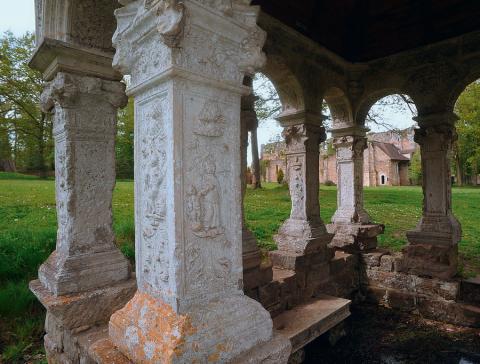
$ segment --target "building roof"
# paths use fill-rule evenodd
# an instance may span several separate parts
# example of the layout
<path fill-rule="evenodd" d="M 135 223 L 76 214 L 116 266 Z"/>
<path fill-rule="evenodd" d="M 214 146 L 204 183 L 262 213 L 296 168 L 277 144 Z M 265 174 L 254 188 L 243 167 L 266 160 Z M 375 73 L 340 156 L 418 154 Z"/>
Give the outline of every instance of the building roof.
<path fill-rule="evenodd" d="M 379 147 L 391 160 L 404 161 L 409 161 L 410 159 L 404 156 L 401 152 L 394 144 L 372 141 L 371 143 L 375 146 Z"/>

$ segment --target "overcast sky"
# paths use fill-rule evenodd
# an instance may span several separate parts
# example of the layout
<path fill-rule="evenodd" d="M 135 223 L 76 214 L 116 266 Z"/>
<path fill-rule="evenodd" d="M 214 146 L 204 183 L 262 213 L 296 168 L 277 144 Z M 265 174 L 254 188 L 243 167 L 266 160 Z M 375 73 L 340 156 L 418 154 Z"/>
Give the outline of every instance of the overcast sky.
<path fill-rule="evenodd" d="M 34 11 L 34 0 L 0 0 L 2 7 L 0 14 L 0 30 L 2 33 L 8 30 L 12 31 L 15 35 L 21 35 L 28 31 L 33 32 L 35 28 Z M 258 140 L 259 146 L 268 142 L 277 135 L 281 133 L 281 128 L 275 120 L 270 120 L 261 124 L 258 130 Z M 413 124 L 410 113 L 407 114 L 386 110 L 384 115 L 391 125 L 401 129 L 409 127 Z M 371 127 L 373 131 L 382 131 L 382 128 L 378 127 Z M 249 150 L 249 164 L 251 159 Z"/>

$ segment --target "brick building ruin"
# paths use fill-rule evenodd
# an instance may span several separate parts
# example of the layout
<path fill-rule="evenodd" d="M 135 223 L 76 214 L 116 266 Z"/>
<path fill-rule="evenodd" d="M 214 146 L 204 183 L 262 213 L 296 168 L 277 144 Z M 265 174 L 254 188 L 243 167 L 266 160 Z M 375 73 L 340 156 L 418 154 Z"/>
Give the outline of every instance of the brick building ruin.
<path fill-rule="evenodd" d="M 363 298 L 444 321 L 473 326 L 480 326 L 479 281 L 464 281 L 456 276 L 461 227 L 452 212 L 449 154 L 455 135 L 454 103 L 467 85 L 480 77 L 480 5 L 477 1 L 364 1 L 205 0 L 35 0 L 37 48 L 30 65 L 41 71 L 46 82 L 41 99 L 43 110 L 53 114 L 58 229 L 56 249 L 39 269 L 38 278 L 29 286 L 47 310 L 45 346 L 50 363 L 284 363 L 301 359 L 302 348 L 316 337 L 340 325 L 349 314 L 350 300 Z M 367 143 L 365 121 L 369 108 L 380 98 L 395 93 L 410 95 L 418 112 L 415 139 L 422 151 L 424 201 L 421 219 L 407 234 L 408 243 L 401 254 L 377 249 L 376 237 L 384 231 L 381 222 L 373 222 L 363 206 L 363 160 Z M 286 145 L 287 172 L 292 208 L 275 238 L 279 249 L 263 260 L 252 233 L 244 226 L 242 202 L 248 127 L 255 123 L 250 77 L 260 71 L 273 81 L 282 102 L 281 124 Z M 115 183 L 114 141 L 117 110 L 127 103 L 127 94 L 135 101 L 135 272 L 115 244 L 112 220 L 112 194 Z M 338 206 L 331 222 L 321 221 L 319 197 L 319 146 L 325 139 L 321 101 L 327 101 L 333 117 L 332 136 L 338 164 Z M 121 80 L 124 75 L 131 76 L 127 90 Z"/>
<path fill-rule="evenodd" d="M 367 133 L 367 147 L 364 153 L 364 161 L 363 163 L 364 175 L 363 186 L 381 186 L 385 185 L 396 186 L 404 186 L 411 185 L 412 182 L 409 177 L 409 163 L 413 155 L 418 149 L 418 145 L 413 141 L 414 133 L 414 128 L 410 128 L 400 131 L 392 131 L 373 133 Z M 286 169 L 286 145 L 282 142 L 274 142 L 262 145 L 261 154 L 261 161 L 264 166 L 263 177 L 266 182 L 277 182 L 277 177 L 280 170 L 285 173 Z M 319 180 L 321 184 L 330 183 L 338 183 L 336 154 L 327 147 L 333 141 L 330 139 L 323 143 L 320 150 Z"/>

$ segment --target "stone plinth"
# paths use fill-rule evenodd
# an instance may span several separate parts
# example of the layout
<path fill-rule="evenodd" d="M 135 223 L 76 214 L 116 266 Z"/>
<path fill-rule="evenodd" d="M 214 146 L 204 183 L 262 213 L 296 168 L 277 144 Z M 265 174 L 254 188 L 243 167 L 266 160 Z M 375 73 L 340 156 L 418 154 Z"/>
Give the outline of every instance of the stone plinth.
<path fill-rule="evenodd" d="M 456 137 L 454 123 L 457 118 L 453 113 L 442 113 L 417 117 L 420 128 L 415 131 L 415 140 L 421 147 L 423 190 L 424 197 L 422 218 L 414 230 L 407 232 L 407 237 L 409 244 L 404 250 L 405 259 L 403 267 L 405 271 L 413 274 L 444 278 L 451 278 L 457 273 L 458 257 L 458 243 L 461 237 L 461 227 L 458 221 L 452 214 L 451 203 L 450 155 L 453 141 Z"/>
<path fill-rule="evenodd" d="M 383 224 L 329 224 L 327 227 L 327 231 L 332 234 L 335 234 L 330 244 L 331 247 L 340 250 L 353 253 L 375 249 L 377 248 L 377 236 L 383 233 L 385 228 Z"/>

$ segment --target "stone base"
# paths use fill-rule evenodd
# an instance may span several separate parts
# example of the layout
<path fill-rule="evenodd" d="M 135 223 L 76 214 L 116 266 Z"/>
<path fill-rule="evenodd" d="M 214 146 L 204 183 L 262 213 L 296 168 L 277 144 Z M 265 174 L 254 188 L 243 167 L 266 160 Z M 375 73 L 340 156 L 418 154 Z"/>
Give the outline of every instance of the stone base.
<path fill-rule="evenodd" d="M 403 250 L 403 254 L 402 271 L 421 276 L 434 277 L 445 279 L 453 278 L 457 273 L 458 259 L 458 245 L 453 245 L 447 246 L 427 244 L 412 244 L 406 246 Z"/>
<path fill-rule="evenodd" d="M 46 288 L 57 296 L 62 296 L 68 294 L 88 291 L 94 289 L 111 285 L 128 279 L 130 272 L 130 263 L 118 249 L 114 247 L 112 250 L 102 252 L 71 256 L 63 259 L 54 251 L 44 263 L 40 267 L 38 273 L 39 279 Z"/>
<path fill-rule="evenodd" d="M 377 236 L 384 232 L 384 225 L 378 224 L 329 224 L 327 227 L 327 231 L 332 234 L 335 234 L 330 244 L 330 247 L 352 253 L 371 250 L 377 248 Z"/>
<path fill-rule="evenodd" d="M 126 304 L 134 294 L 136 290 L 136 281 L 134 277 L 128 280 L 118 283 L 112 286 L 86 292 L 61 296 L 56 296 L 43 286 L 39 279 L 30 282 L 30 289 L 46 309 L 49 314 L 54 317 L 58 324 L 67 329 L 76 329 L 80 328 L 85 329 L 91 326 L 103 323 L 107 323 L 111 315 Z"/>
<path fill-rule="evenodd" d="M 269 256 L 274 267 L 296 271 L 300 271 L 313 264 L 324 263 L 330 261 L 334 255 L 334 250 L 329 247 L 327 243 L 330 239 L 330 235 L 324 239 L 322 245 L 318 247 L 315 253 L 305 254 L 301 254 L 289 251 L 279 250 L 269 252 Z"/>
<path fill-rule="evenodd" d="M 267 311 L 257 302 L 241 294 L 226 297 L 219 300 L 213 300 L 205 304 L 192 307 L 188 314 L 176 313 L 171 306 L 145 293 L 137 292 L 124 308 L 114 313 L 110 319 L 109 328 L 109 334 L 112 341 L 124 355 L 134 362 L 145 363 L 154 363 L 158 362 L 179 363 L 228 362 L 257 345 L 268 342 L 271 338 L 272 330 L 272 321 Z"/>
<path fill-rule="evenodd" d="M 81 293 L 62 296 L 55 296 L 43 286 L 39 280 L 30 282 L 30 288 L 47 310 L 45 326 L 46 334 L 44 338 L 45 349 L 49 363 L 80 363 L 91 364 L 96 363 L 88 358 L 88 349 L 91 343 L 108 336 L 107 323 L 113 313 L 124 306 L 134 294 L 136 290 L 136 281 L 134 277 L 126 281 L 118 283 L 113 286 Z"/>
<path fill-rule="evenodd" d="M 283 251 L 288 251 L 297 254 L 311 254 L 324 249 L 324 245 L 329 244 L 334 235 L 327 233 L 325 226 L 322 221 L 314 223 L 308 221 L 302 220 L 287 219 L 280 228 L 277 235 L 274 236 L 274 239 L 277 244 L 278 250 Z"/>

